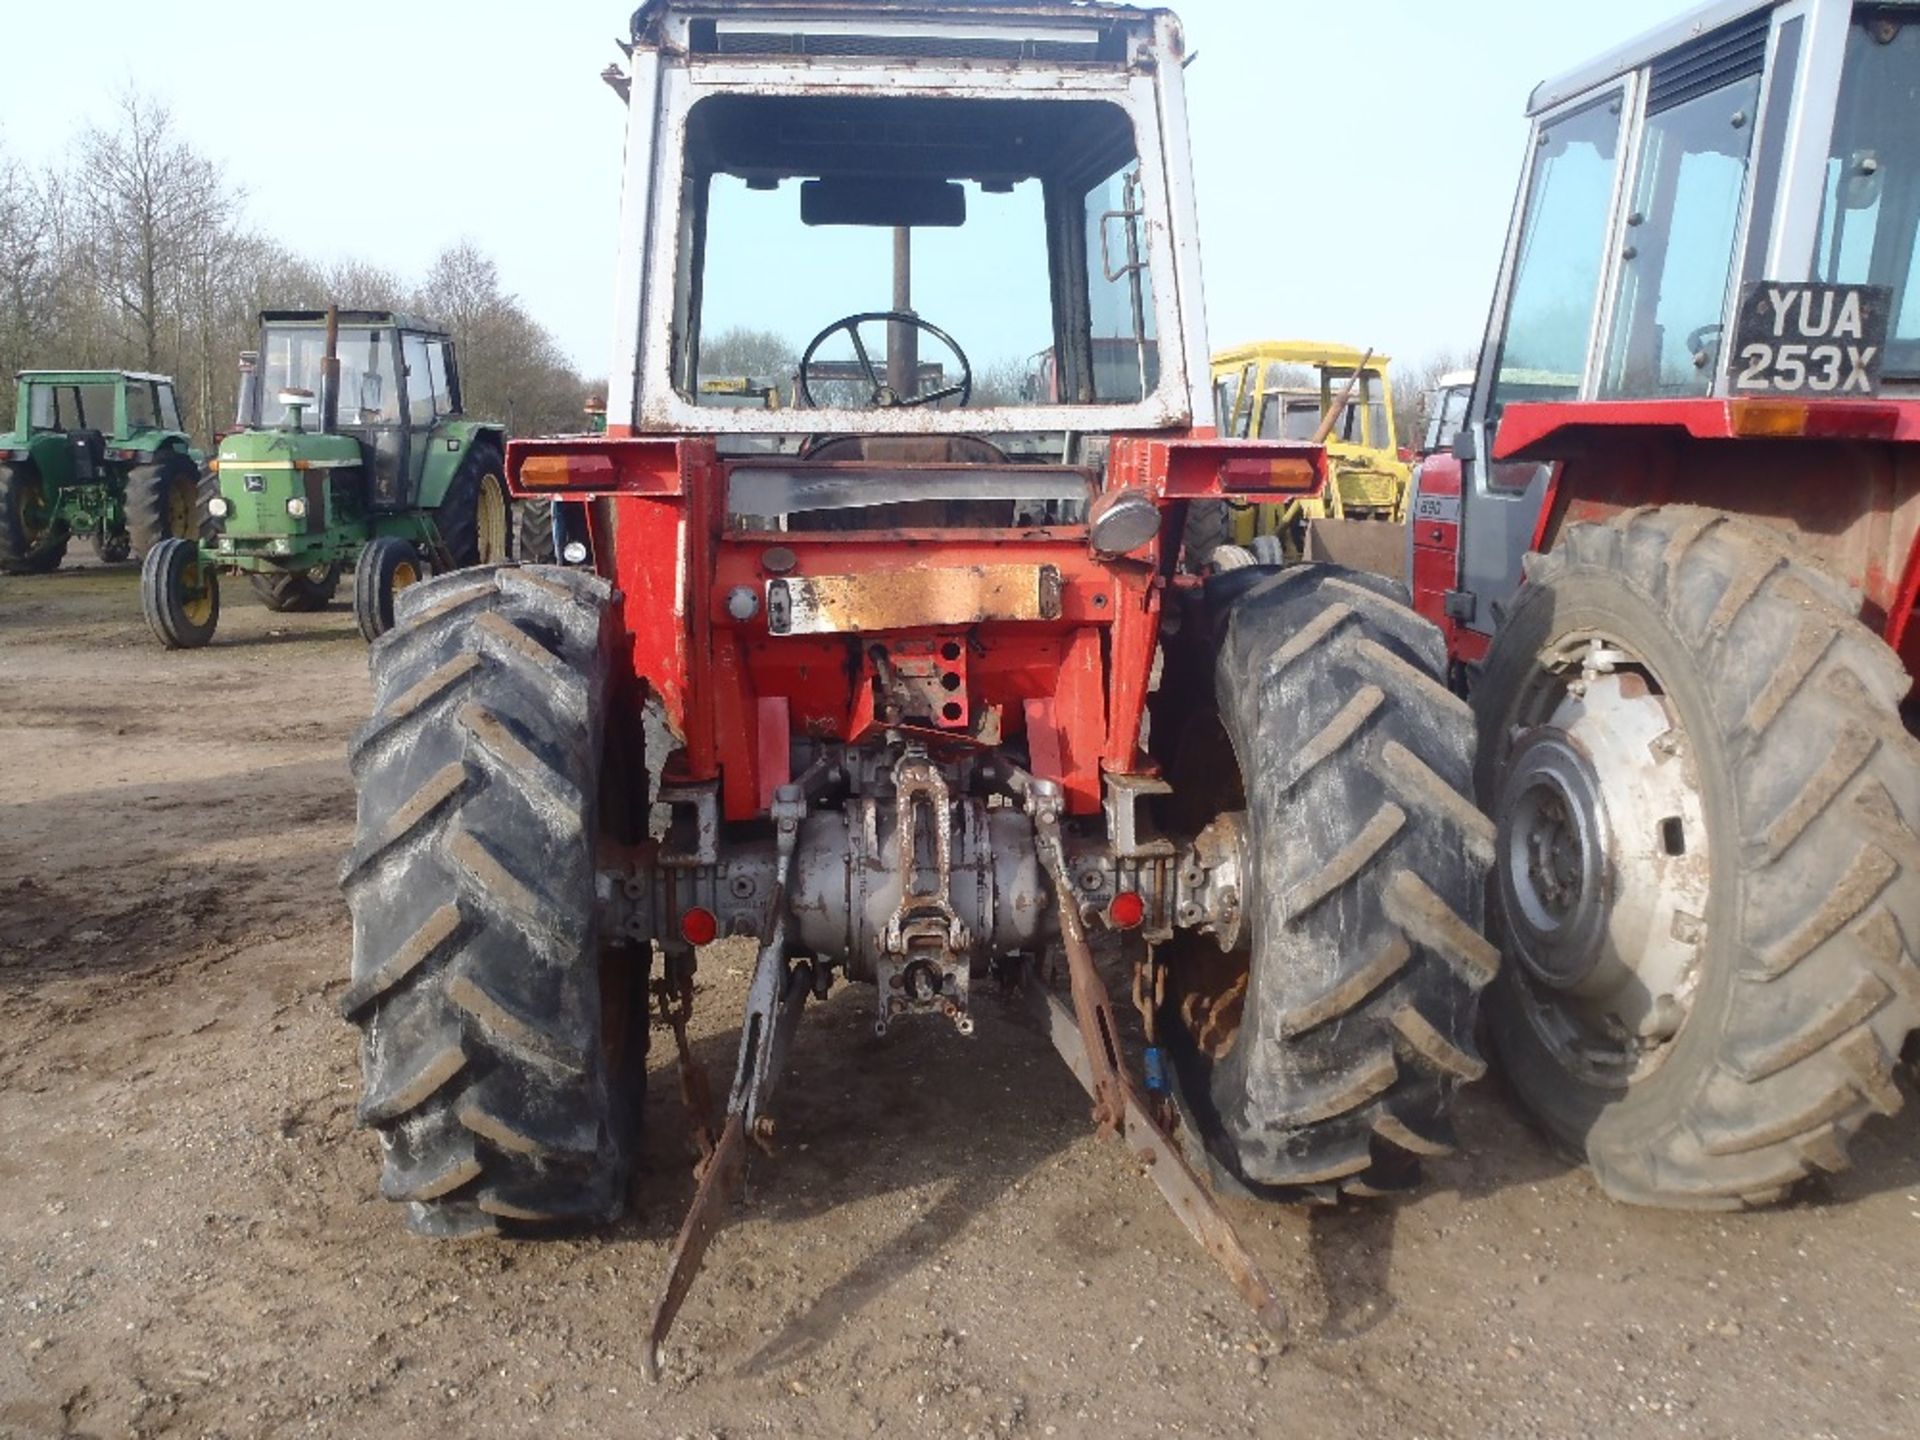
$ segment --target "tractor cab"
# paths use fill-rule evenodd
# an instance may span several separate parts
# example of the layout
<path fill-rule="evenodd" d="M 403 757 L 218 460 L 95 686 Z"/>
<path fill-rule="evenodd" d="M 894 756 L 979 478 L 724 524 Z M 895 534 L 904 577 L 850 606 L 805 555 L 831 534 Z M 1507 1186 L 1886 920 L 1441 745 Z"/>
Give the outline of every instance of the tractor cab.
<path fill-rule="evenodd" d="M 1754 0 L 1710 6 L 1533 92 L 1527 158 L 1468 416 L 1456 450 L 1465 516 L 1457 587 L 1421 598 L 1425 609 L 1457 628 L 1457 648 L 1472 661 L 1495 631 L 1499 612 L 1521 581 L 1520 556 L 1559 522 L 1549 512 L 1562 459 L 1638 445 L 1651 429 L 1701 445 L 1740 440 L 1867 437 L 1888 426 L 1911 433 L 1885 402 L 1920 393 L 1920 4 Z M 1726 499 L 1744 509 L 1758 503 L 1796 530 L 1827 531 L 1805 512 L 1825 487 L 1797 485 L 1785 475 L 1726 477 Z M 1900 540 L 1871 558 L 1834 536 L 1809 539 L 1841 573 L 1867 579 L 1875 607 L 1893 608 L 1906 556 Z M 1429 475 L 1450 492 L 1456 475 Z"/>
<path fill-rule="evenodd" d="M 1161 94 L 1178 81 L 1152 73 L 1146 58 L 1179 39 L 1172 18 L 1124 7 L 1014 6 L 988 17 L 815 19 L 782 4 L 649 4 L 639 12 L 628 99 L 631 126 L 609 421 L 612 436 L 679 435 L 744 466 L 729 487 L 728 525 L 735 530 L 869 530 L 908 524 L 971 528 L 1085 524 L 1113 433 L 1187 434 L 1205 412 L 1206 365 L 1184 131 L 1170 125 Z M 778 360 L 744 381 L 737 342 L 746 335 Z"/>

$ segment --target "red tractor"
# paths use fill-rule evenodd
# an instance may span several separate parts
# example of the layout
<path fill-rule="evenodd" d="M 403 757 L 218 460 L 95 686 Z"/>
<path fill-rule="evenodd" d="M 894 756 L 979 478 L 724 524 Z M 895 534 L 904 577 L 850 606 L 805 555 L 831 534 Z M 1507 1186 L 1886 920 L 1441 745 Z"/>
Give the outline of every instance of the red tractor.
<path fill-rule="evenodd" d="M 1169 12 L 1035 0 L 839 6 L 774 0 L 650 0 L 635 17 L 621 92 L 629 126 L 607 434 L 513 443 L 507 467 L 518 495 L 585 505 L 591 565 L 463 571 L 406 591 L 395 628 L 372 652 L 377 711 L 354 745 L 360 839 L 344 873 L 356 934 L 347 1012 L 364 1030 L 365 1120 L 384 1141 L 383 1191 L 432 1235 L 610 1219 L 627 1203 L 653 1003 L 677 1034 L 706 1168 L 652 1330 L 657 1349 L 768 1110 L 801 1006 L 842 980 L 868 985 L 873 1031 L 906 1044 L 921 1027 L 990 1024 L 986 985 L 1029 994 L 1094 1095 L 1100 1126 L 1124 1138 L 1270 1322 L 1278 1306 L 1195 1173 L 1272 1197 L 1376 1195 L 1410 1186 L 1420 1159 L 1450 1149 L 1449 1101 L 1484 1068 L 1474 1046 L 1476 998 L 1496 969 L 1479 915 L 1494 831 L 1470 800 L 1472 717 L 1444 684 L 1444 640 L 1381 582 L 1330 567 L 1268 568 L 1235 551 L 1208 575 L 1180 569 L 1188 508 L 1229 498 L 1282 505 L 1323 485 L 1318 446 L 1214 438 L 1179 24 Z M 683 1040 L 699 948 L 722 935 L 759 945 L 724 1123 L 711 1129 Z M 723 403 L 743 333 L 785 344 L 782 408 Z M 1123 1027 L 1106 985 L 1114 961 L 1141 1015 Z"/>
<path fill-rule="evenodd" d="M 1841 1170 L 1860 1124 L 1901 1106 L 1895 1068 L 1920 1019 L 1920 753 L 1907 725 L 1920 623 L 1920 6 L 1829 0 L 1717 4 L 1534 94 L 1528 160 L 1465 429 L 1421 471 L 1412 539 L 1416 605 L 1447 630 L 1456 672 L 1479 716 L 1478 796 L 1499 827 L 1491 912 L 1508 962 L 1488 1006 L 1493 1037 L 1515 1092 L 1616 1198 L 1651 1205 L 1728 1208 L 1771 1201 L 1808 1176 Z"/>

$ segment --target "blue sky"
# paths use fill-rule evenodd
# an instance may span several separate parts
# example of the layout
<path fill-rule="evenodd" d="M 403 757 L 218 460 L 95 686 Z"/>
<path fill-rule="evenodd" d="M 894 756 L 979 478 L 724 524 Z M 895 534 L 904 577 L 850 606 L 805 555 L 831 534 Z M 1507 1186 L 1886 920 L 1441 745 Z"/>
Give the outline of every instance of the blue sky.
<path fill-rule="evenodd" d="M 10 7 L 7 50 L 17 60 L 0 92 L 0 140 L 25 160 L 55 160 L 88 121 L 111 121 L 114 87 L 131 79 L 169 104 L 184 135 L 224 166 L 249 223 L 322 260 L 358 256 L 413 278 L 445 243 L 469 237 L 493 253 L 506 280 L 589 374 L 605 374 L 624 110 L 599 79 L 636 0 L 331 0 L 317 8 L 261 6 L 257 0 L 81 0 Z M 1523 103 L 1532 86 L 1688 9 L 1676 0 L 1616 0 L 1602 7 L 1523 0 L 1383 0 L 1342 6 L 1291 0 L 1190 0 L 1179 7 L 1199 58 L 1188 73 L 1213 346 L 1259 338 L 1307 337 L 1377 346 L 1406 361 L 1478 341 L 1524 146 Z M 263 84 L 275 57 L 287 60 L 286 74 Z"/>

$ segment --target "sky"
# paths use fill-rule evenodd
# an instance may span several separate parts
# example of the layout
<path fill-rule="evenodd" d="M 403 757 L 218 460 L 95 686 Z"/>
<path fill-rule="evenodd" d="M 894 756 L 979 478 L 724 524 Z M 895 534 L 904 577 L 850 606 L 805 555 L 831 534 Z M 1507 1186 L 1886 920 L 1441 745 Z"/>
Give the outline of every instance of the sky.
<path fill-rule="evenodd" d="M 323 262 L 358 257 L 415 280 L 444 245 L 469 238 L 495 257 L 503 278 L 589 376 L 608 373 L 624 108 L 600 79 L 637 0 L 344 0 L 282 12 L 253 0 L 78 0 L 10 7 L 8 53 L 72 57 L 83 32 L 85 65 L 15 63 L 0 90 L 0 143 L 29 162 L 61 160 L 86 124 L 112 124 L 116 89 L 132 82 L 169 105 L 182 135 L 225 169 L 229 200 L 250 225 Z M 1479 342 L 1525 146 L 1524 102 L 1532 87 L 1688 10 L 1690 0 L 1615 0 L 1599 7 L 1524 0 L 1375 0 L 1365 5 L 1302 0 L 1186 0 L 1190 109 L 1212 348 L 1258 339 L 1307 338 L 1376 347 L 1408 363 Z"/>

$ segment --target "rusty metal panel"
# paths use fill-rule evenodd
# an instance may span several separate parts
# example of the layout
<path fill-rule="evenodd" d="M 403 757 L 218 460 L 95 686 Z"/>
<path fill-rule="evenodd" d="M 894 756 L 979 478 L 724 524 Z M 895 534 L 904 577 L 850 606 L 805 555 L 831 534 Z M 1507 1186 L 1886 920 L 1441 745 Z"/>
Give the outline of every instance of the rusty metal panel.
<path fill-rule="evenodd" d="M 1061 574 L 1053 565 L 980 565 L 943 569 L 902 569 L 876 573 L 777 578 L 766 582 L 766 611 L 769 631 L 776 635 L 852 634 L 934 626 L 967 626 L 993 621 L 1037 621 L 1058 619 L 1062 612 Z"/>
<path fill-rule="evenodd" d="M 1406 525 L 1380 520 L 1347 520 L 1319 519 L 1308 522 L 1306 559 L 1311 562 L 1327 562 L 1401 581 L 1407 581 L 1408 533 Z"/>

